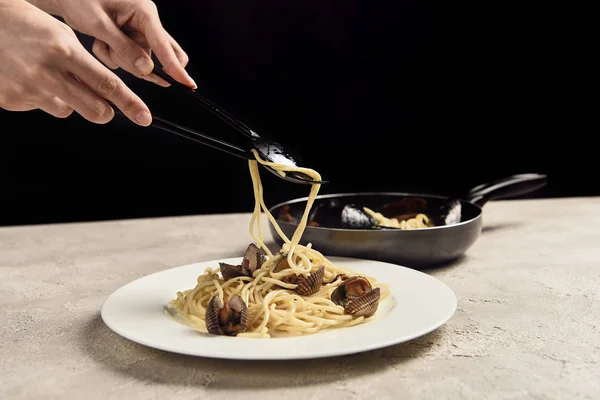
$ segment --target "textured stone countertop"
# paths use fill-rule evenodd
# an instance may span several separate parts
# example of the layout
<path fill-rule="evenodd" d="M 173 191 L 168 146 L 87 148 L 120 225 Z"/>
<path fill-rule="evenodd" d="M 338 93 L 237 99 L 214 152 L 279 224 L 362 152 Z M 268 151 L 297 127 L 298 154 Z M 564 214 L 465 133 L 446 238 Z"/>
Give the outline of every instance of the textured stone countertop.
<path fill-rule="evenodd" d="M 236 214 L 0 228 L 0 399 L 261 399 L 484 399 L 600 399 L 600 198 L 492 201 L 484 206 L 484 229 L 480 238 L 461 260 L 445 267 L 425 271 L 449 285 L 458 297 L 458 311 L 447 324 L 428 335 L 400 345 L 361 354 L 328 359 L 287 362 L 246 362 L 208 359 L 172 354 L 138 345 L 111 332 L 101 320 L 100 309 L 107 296 L 126 283 L 150 273 L 185 264 L 239 255 L 249 242 L 249 214 Z"/>

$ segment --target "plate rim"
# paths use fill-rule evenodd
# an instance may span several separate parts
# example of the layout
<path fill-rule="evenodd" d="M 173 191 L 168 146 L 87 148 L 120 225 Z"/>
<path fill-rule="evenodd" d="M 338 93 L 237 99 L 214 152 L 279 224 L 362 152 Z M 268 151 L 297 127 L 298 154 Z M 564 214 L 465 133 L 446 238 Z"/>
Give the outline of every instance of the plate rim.
<path fill-rule="evenodd" d="M 446 324 L 455 314 L 458 307 L 458 299 L 456 293 L 444 282 L 437 278 L 419 270 L 405 266 L 388 262 L 361 258 L 341 256 L 326 256 L 331 262 L 360 262 L 373 263 L 392 268 L 400 268 L 407 272 L 421 277 L 430 280 L 451 295 L 452 303 L 447 314 L 435 323 L 424 329 L 416 331 L 409 335 L 398 336 L 361 345 L 359 350 L 349 350 L 342 347 L 325 351 L 318 354 L 296 354 L 279 355 L 275 352 L 268 352 L 257 357 L 249 355 L 237 356 L 228 354 L 214 355 L 182 350 L 148 340 L 141 339 L 112 324 L 106 314 L 106 307 L 114 297 L 141 281 L 177 270 L 197 266 L 242 259 L 239 255 L 235 257 L 223 257 L 212 260 L 206 260 L 183 264 L 150 273 L 129 281 L 111 292 L 105 299 L 101 305 L 100 314 L 104 324 L 114 333 L 123 338 L 134 343 L 158 350 L 176 354 L 213 359 L 248 361 L 268 361 L 301 360 L 327 358 L 364 353 L 411 341 L 435 331 Z M 245 341 L 266 340 L 281 340 L 311 338 L 313 334 L 301 337 L 264 339 L 256 338 L 236 338 L 222 337 L 226 340 L 241 340 Z M 177 320 L 171 322 L 178 324 Z"/>

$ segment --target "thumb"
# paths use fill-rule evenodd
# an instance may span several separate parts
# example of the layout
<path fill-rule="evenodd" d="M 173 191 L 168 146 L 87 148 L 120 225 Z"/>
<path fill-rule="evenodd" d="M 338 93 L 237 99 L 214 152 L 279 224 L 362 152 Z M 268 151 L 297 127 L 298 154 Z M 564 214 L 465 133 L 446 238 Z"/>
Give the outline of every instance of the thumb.
<path fill-rule="evenodd" d="M 113 52 L 117 54 L 122 63 L 121 67 L 136 76 L 141 77 L 145 76 L 151 73 L 154 67 L 154 63 L 145 50 L 123 32 L 112 20 L 107 19 L 104 24 L 104 29 L 96 34 L 97 38 L 105 42 Z"/>

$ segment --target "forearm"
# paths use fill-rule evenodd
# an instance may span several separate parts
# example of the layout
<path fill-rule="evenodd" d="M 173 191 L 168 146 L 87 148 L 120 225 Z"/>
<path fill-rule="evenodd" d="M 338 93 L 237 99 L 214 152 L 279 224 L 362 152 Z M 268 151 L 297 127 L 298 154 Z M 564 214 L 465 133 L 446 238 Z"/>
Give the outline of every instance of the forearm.
<path fill-rule="evenodd" d="M 58 0 L 26 0 L 31 4 L 44 11 L 49 14 L 57 16 L 61 16 L 60 6 L 59 8 Z"/>

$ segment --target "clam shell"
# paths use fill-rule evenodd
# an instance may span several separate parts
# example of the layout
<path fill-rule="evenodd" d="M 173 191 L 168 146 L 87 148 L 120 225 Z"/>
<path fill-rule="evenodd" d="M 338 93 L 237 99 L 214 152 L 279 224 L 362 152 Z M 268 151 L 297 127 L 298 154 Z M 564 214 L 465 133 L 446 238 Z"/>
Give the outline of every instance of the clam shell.
<path fill-rule="evenodd" d="M 248 327 L 249 321 L 249 313 L 248 308 L 246 304 L 239 295 L 235 294 L 237 295 L 232 296 L 231 300 L 229 300 L 229 304 L 231 307 L 232 302 L 236 300 L 241 304 L 241 309 L 239 310 L 240 314 L 240 323 L 238 328 L 225 334 L 233 336 L 239 333 L 245 332 Z"/>
<path fill-rule="evenodd" d="M 290 268 L 289 264 L 286 257 L 282 257 L 278 262 L 273 271 L 274 272 L 279 272 L 284 270 Z"/>
<path fill-rule="evenodd" d="M 346 290 L 346 295 L 349 301 L 353 298 L 357 297 L 356 295 L 352 295 L 347 292 L 352 292 L 349 289 L 351 285 L 360 285 L 362 290 L 365 292 L 370 292 L 372 288 L 371 283 L 365 278 L 361 276 L 352 276 L 344 281 L 343 284 Z"/>
<path fill-rule="evenodd" d="M 336 305 L 340 305 L 344 307 L 346 299 L 345 294 L 345 287 L 342 282 L 342 284 L 340 285 L 332 292 L 331 297 L 332 303 L 333 301 Z"/>
<path fill-rule="evenodd" d="M 346 314 L 350 314 L 354 317 L 364 316 L 362 317 L 368 318 L 375 314 L 378 308 L 380 295 L 380 288 L 374 288 L 374 289 L 366 293 L 359 297 L 354 298 L 348 302 L 344 310 Z"/>
<path fill-rule="evenodd" d="M 258 247 L 252 242 L 248 247 L 245 253 L 242 263 L 242 271 L 248 276 L 252 276 L 253 272 L 257 269 L 261 267 L 266 260 L 266 253 L 263 249 Z"/>
<path fill-rule="evenodd" d="M 247 329 L 249 321 L 249 315 L 248 308 L 246 304 L 237 293 L 227 303 L 231 308 L 232 301 L 234 302 L 239 301 L 240 305 L 240 323 L 236 326 L 222 326 L 219 322 L 219 312 L 224 306 L 223 302 L 219 299 L 218 295 L 213 296 L 207 307 L 205 315 L 205 324 L 209 333 L 220 335 L 234 336 L 239 333 L 243 332 Z"/>
<path fill-rule="evenodd" d="M 350 277 L 342 273 L 335 276 L 332 280 L 332 282 L 336 281 L 339 277 L 342 281 L 342 285 L 346 280 L 350 279 Z"/>
<path fill-rule="evenodd" d="M 208 332 L 213 334 L 222 335 L 223 333 L 219 324 L 218 315 L 219 310 L 223 309 L 223 304 L 219 297 L 216 295 L 212 297 L 212 298 L 208 304 L 205 315 L 205 322 Z"/>
<path fill-rule="evenodd" d="M 322 284 L 324 277 L 325 268 L 322 266 L 307 277 L 302 276 L 298 281 L 298 285 L 294 291 L 302 296 L 310 296 L 316 293 L 320 288 Z"/>
<path fill-rule="evenodd" d="M 346 289 L 349 284 L 363 283 L 366 292 L 370 292 L 372 287 L 369 281 L 365 278 L 361 276 L 353 276 L 349 277 L 343 274 L 340 274 L 335 277 L 333 281 L 335 281 L 338 277 L 342 277 L 342 281 L 338 287 L 333 291 L 331 295 L 331 299 L 336 305 L 340 305 L 345 307 L 349 301 L 357 296 L 348 296 Z"/>
<path fill-rule="evenodd" d="M 242 272 L 242 268 L 241 265 L 232 265 L 221 262 L 219 264 L 221 273 L 223 277 L 224 280 L 227 281 L 230 279 L 241 276 L 247 276 Z"/>

